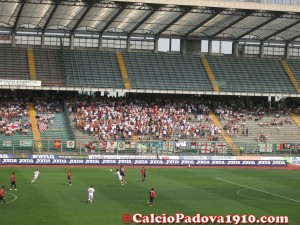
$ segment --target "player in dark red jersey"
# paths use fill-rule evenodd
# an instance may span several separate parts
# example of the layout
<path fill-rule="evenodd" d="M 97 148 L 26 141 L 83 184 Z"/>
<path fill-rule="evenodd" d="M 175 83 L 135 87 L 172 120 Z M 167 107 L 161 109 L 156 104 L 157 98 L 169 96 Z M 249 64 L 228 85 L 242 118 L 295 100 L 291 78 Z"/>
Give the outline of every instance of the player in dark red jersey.
<path fill-rule="evenodd" d="M 141 172 L 142 178 L 142 182 L 144 182 L 146 178 L 146 169 L 143 167 L 142 166 Z"/>
<path fill-rule="evenodd" d="M 6 204 L 5 197 L 5 188 L 3 185 L 0 193 L 0 201 L 1 201 L 5 202 L 3 203 Z"/>
<path fill-rule="evenodd" d="M 121 164 L 120 166 L 120 170 L 119 168 L 120 174 L 123 178 L 123 183 L 126 183 L 125 178 L 125 169 Z"/>
<path fill-rule="evenodd" d="M 14 186 L 14 190 L 17 191 L 16 182 L 15 172 L 12 173 L 11 181 L 11 185 L 10 189 L 11 191 Z"/>
<path fill-rule="evenodd" d="M 147 203 L 148 205 L 150 203 L 151 208 L 153 205 L 154 197 L 155 199 L 156 195 L 154 188 L 152 188 L 149 194 L 150 199 L 149 200 Z"/>
<path fill-rule="evenodd" d="M 68 173 L 68 183 L 70 187 L 72 184 L 72 173 L 71 168 Z"/>

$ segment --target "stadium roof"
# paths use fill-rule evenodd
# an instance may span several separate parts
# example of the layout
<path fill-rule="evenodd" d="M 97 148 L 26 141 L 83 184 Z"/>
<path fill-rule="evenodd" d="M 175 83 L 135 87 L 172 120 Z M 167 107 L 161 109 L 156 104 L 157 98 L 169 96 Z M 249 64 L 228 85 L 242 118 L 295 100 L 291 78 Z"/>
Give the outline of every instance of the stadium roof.
<path fill-rule="evenodd" d="M 234 41 L 241 40 L 266 41 L 278 41 L 288 43 L 300 40 L 300 5 L 287 5 L 244 2 L 236 2 L 229 0 L 137 0 L 102 1 L 98 0 L 73 0 L 69 1 L 59 0 L 0 0 L 0 32 L 29 32 L 52 33 L 83 34 L 93 34 L 119 36 L 168 37 L 184 39 L 227 40 Z"/>

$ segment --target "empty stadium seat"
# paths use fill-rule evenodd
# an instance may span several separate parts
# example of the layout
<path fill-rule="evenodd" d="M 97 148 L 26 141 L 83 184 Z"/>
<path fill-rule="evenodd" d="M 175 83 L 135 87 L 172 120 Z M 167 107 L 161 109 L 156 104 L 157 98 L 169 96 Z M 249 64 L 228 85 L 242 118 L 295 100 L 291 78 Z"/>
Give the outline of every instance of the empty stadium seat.
<path fill-rule="evenodd" d="M 255 92 L 266 93 L 264 92 L 273 93 L 297 93 L 291 81 L 286 73 L 283 68 L 278 59 L 258 58 L 245 58 L 230 56 L 207 56 L 208 60 L 211 67 L 218 83 L 220 86 L 221 91 L 237 92 Z"/>

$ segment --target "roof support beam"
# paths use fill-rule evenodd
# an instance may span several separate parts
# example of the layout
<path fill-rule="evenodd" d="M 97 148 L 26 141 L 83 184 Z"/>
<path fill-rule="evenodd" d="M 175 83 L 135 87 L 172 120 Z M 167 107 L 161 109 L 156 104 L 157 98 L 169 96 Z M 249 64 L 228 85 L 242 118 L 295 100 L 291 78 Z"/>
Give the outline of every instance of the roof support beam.
<path fill-rule="evenodd" d="M 159 36 L 171 26 L 181 18 L 184 16 L 194 8 L 191 7 L 183 7 L 185 8 L 181 8 L 183 9 L 182 13 L 177 16 L 173 20 L 170 24 L 168 24 L 164 27 L 158 32 L 154 35 L 157 36 Z"/>
<path fill-rule="evenodd" d="M 17 27 L 17 25 L 19 21 L 20 16 L 24 7 L 26 1 L 24 0 L 22 0 L 21 3 L 21 5 L 17 14 L 16 19 L 12 28 L 13 31 L 15 31 Z"/>
<path fill-rule="evenodd" d="M 277 31 L 273 33 L 262 39 L 263 42 L 271 38 L 272 37 L 276 36 L 277 35 L 286 30 L 287 30 L 292 27 L 298 24 L 299 24 L 300 20 L 298 20 L 285 27 L 284 28 Z"/>
<path fill-rule="evenodd" d="M 146 17 L 142 19 L 139 23 L 137 23 L 135 27 L 131 29 L 128 33 L 129 36 L 132 35 L 133 32 L 140 26 L 150 18 L 156 11 L 159 7 L 158 5 L 148 5 L 151 6 L 152 9 L 151 10 Z"/>
<path fill-rule="evenodd" d="M 287 40 L 286 39 L 286 43 L 290 43 L 294 41 L 299 38 L 300 38 L 300 34 L 297 35 Z"/>
<path fill-rule="evenodd" d="M 256 30 L 264 26 L 269 23 L 273 20 L 281 16 L 283 14 L 278 14 L 277 16 L 273 15 L 267 20 L 255 27 L 249 30 L 236 38 L 236 40 L 238 40 L 244 37 L 245 36 L 250 34 Z"/>
<path fill-rule="evenodd" d="M 209 17 L 200 23 L 184 34 L 185 37 L 189 36 L 192 33 L 201 27 L 214 18 L 220 14 L 223 10 L 217 10 L 219 11 L 214 11 L 216 12 Z"/>
<path fill-rule="evenodd" d="M 87 7 L 83 13 L 74 26 L 70 31 L 71 34 L 74 33 L 74 32 L 78 27 L 81 22 L 93 6 L 95 1 L 96 0 L 92 0 L 91 3 L 90 1 Z"/>
<path fill-rule="evenodd" d="M 249 11 L 247 12 L 239 18 L 236 20 L 232 22 L 228 25 L 220 30 L 214 34 L 210 36 L 209 35 L 209 39 L 211 39 L 215 38 L 215 37 L 223 32 L 234 25 L 241 21 L 249 16 L 253 13 L 253 11 Z"/>
<path fill-rule="evenodd" d="M 119 1 L 118 5 L 120 6 L 117 13 L 110 19 L 107 23 L 99 32 L 101 34 L 103 34 L 105 31 L 111 24 L 123 11 L 128 4 L 129 3 L 120 3 Z"/>
<path fill-rule="evenodd" d="M 59 5 L 60 1 L 58 0 L 59 1 L 55 1 L 55 5 L 53 9 L 51 10 L 50 14 L 47 19 L 44 25 L 41 30 L 43 34 L 47 28 L 49 23 L 52 18 L 52 17 L 54 14 Z"/>

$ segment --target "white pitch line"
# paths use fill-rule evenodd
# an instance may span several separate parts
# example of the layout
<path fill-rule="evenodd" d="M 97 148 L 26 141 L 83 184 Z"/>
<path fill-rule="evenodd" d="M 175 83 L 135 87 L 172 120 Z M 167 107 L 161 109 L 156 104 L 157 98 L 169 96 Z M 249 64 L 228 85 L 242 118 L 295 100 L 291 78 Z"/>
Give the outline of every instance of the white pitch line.
<path fill-rule="evenodd" d="M 5 193 L 13 196 L 15 197 L 11 200 L 10 201 L 6 201 L 6 204 L 13 202 L 17 200 L 17 195 L 7 192 Z M 3 203 L 2 202 L 2 204 L 3 204 Z"/>
<path fill-rule="evenodd" d="M 299 203 L 300 203 L 300 201 L 298 200 L 297 200 L 283 196 L 277 194 L 262 190 L 255 188 L 245 185 L 244 185 L 230 181 L 225 180 L 220 178 L 215 178 L 218 180 L 229 183 L 243 187 L 254 190 L 268 194 L 282 198 L 292 201 Z"/>
<path fill-rule="evenodd" d="M 278 203 L 291 204 L 290 202 L 285 202 L 272 200 L 261 198 L 254 197 L 246 195 L 241 193 L 242 191 L 249 190 L 248 188 L 243 188 L 245 189 L 238 190 L 237 193 L 238 195 L 252 199 L 266 200 L 267 201 L 274 202 Z"/>

